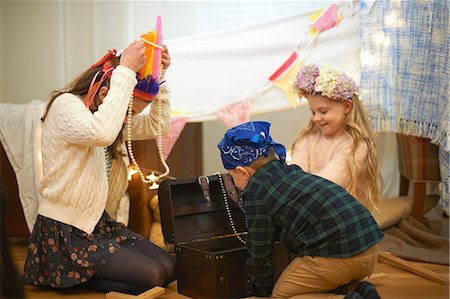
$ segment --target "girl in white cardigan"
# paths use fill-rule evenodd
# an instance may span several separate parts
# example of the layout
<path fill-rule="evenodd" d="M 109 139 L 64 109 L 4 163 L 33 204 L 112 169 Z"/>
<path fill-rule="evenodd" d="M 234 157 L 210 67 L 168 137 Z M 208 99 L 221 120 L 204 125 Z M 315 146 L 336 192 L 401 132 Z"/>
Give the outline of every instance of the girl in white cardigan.
<path fill-rule="evenodd" d="M 129 103 L 138 80 L 135 75 L 146 63 L 145 44 L 139 41 L 131 44 L 123 52 L 119 60 L 114 51 L 109 53 L 76 79 L 63 90 L 53 93 L 42 120 L 42 147 L 43 177 L 39 190 L 43 198 L 39 205 L 36 223 L 30 237 L 27 258 L 24 269 L 25 282 L 37 285 L 49 285 L 56 288 L 65 288 L 79 285 L 104 292 L 115 291 L 137 294 L 155 286 L 164 286 L 175 280 L 175 262 L 169 254 L 141 236 L 131 231 L 122 223 L 116 221 L 118 203 L 127 189 L 127 171 L 129 163 L 124 139 L 128 137 L 124 124 Z M 158 121 L 162 122 L 163 133 L 168 133 L 170 117 L 169 91 L 162 85 L 153 101 L 153 105 L 161 105 L 152 108 L 148 114 L 140 113 L 134 115 L 131 122 L 131 139 L 151 139 L 157 135 Z M 148 104 L 135 97 L 132 109 L 139 112 Z M 166 46 L 162 56 L 163 70 L 169 66 L 170 58 Z"/>

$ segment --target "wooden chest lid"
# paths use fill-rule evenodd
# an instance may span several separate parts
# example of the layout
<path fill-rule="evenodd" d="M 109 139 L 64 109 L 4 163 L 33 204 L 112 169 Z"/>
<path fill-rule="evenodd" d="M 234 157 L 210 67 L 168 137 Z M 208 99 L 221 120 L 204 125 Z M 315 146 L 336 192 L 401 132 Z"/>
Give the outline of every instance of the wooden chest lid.
<path fill-rule="evenodd" d="M 206 240 L 233 234 L 231 226 L 225 206 L 223 192 L 217 175 L 208 176 L 209 182 L 211 202 L 208 207 L 197 178 L 187 179 L 166 180 L 162 182 L 159 187 L 158 194 L 160 209 L 162 229 L 165 240 L 169 243 L 174 244 L 180 244 L 187 243 L 199 240 Z M 247 231 L 245 223 L 245 215 L 235 203 L 228 197 L 228 202 L 232 216 L 237 232 L 244 233 Z"/>

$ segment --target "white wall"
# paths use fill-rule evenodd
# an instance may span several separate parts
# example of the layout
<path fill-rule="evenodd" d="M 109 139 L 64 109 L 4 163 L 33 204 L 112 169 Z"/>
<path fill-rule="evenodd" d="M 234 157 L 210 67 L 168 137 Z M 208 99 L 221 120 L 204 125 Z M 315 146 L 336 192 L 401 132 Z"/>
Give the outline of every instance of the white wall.
<path fill-rule="evenodd" d="M 34 99 L 46 99 L 52 89 L 59 87 L 65 83 L 61 78 L 64 70 L 62 62 L 63 53 L 62 46 L 61 6 L 59 2 L 25 1 L 2 1 L 1 17 L 2 25 L 1 48 L 1 93 L 0 102 L 26 103 Z"/>
<path fill-rule="evenodd" d="M 0 102 L 27 103 L 33 99 L 46 100 L 52 90 L 62 88 L 76 76 L 105 54 L 108 49 L 122 49 L 137 36 L 153 27 L 156 14 L 164 15 L 165 39 L 196 32 L 198 26 L 193 20 L 196 16 L 197 9 L 194 2 L 151 1 L 31 1 L 0 0 L 1 35 L 1 79 Z M 144 22 L 150 20 L 151 24 Z"/>

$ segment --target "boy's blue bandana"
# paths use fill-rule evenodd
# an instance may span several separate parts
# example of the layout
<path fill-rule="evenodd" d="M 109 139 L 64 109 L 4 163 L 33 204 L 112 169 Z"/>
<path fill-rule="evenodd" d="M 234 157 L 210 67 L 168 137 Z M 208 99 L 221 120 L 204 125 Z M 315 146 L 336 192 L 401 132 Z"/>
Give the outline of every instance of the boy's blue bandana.
<path fill-rule="evenodd" d="M 269 147 L 273 147 L 278 156 L 282 160 L 284 160 L 286 156 L 286 150 L 284 146 L 273 141 L 269 134 L 270 122 L 255 121 L 257 122 L 249 122 L 238 125 L 228 130 L 225 134 L 224 138 L 219 142 L 218 147 L 220 151 L 223 164 L 225 169 L 234 169 L 238 166 L 248 166 L 262 155 L 267 156 Z"/>

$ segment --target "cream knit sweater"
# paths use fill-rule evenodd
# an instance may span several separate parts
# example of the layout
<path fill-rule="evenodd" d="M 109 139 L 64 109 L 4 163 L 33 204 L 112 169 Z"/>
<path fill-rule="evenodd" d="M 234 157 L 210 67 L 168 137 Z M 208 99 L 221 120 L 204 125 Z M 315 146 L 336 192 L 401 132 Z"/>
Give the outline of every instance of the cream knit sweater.
<path fill-rule="evenodd" d="M 85 106 L 81 98 L 67 93 L 60 96 L 55 100 L 43 124 L 42 136 L 43 177 L 39 189 L 42 199 L 38 209 L 38 214 L 74 226 L 87 233 L 92 233 L 105 208 L 112 217 L 116 216 L 118 202 L 126 190 L 127 186 L 127 169 L 129 161 L 127 156 L 112 161 L 111 174 L 108 181 L 104 151 L 104 147 L 112 144 L 118 135 L 123 126 L 129 101 L 132 96 L 134 88 L 137 82 L 135 72 L 125 67 L 119 66 L 113 71 L 109 91 L 98 111 L 92 114 Z M 132 139 L 150 139 L 155 137 L 157 132 L 157 107 L 152 107 L 149 113 L 134 115 L 132 123 Z M 170 125 L 170 107 L 167 90 L 163 87 L 151 105 L 162 103 L 163 133 L 167 133 Z M 120 148 L 121 152 L 126 153 L 126 147 L 123 143 Z"/>
<path fill-rule="evenodd" d="M 341 135 L 337 137 L 329 139 L 324 137 L 320 130 L 314 130 L 309 135 L 296 141 L 292 153 L 292 158 L 289 164 L 298 164 L 304 171 L 327 179 L 337 184 L 346 189 L 350 181 L 350 173 L 347 164 L 347 159 L 351 152 L 353 144 L 351 137 L 346 134 Z M 354 196 L 368 209 L 368 206 L 365 194 L 366 186 L 368 178 L 366 174 L 367 164 L 367 147 L 365 143 L 361 143 L 358 147 L 355 154 L 355 160 L 357 164 L 357 174 L 358 182 Z"/>

